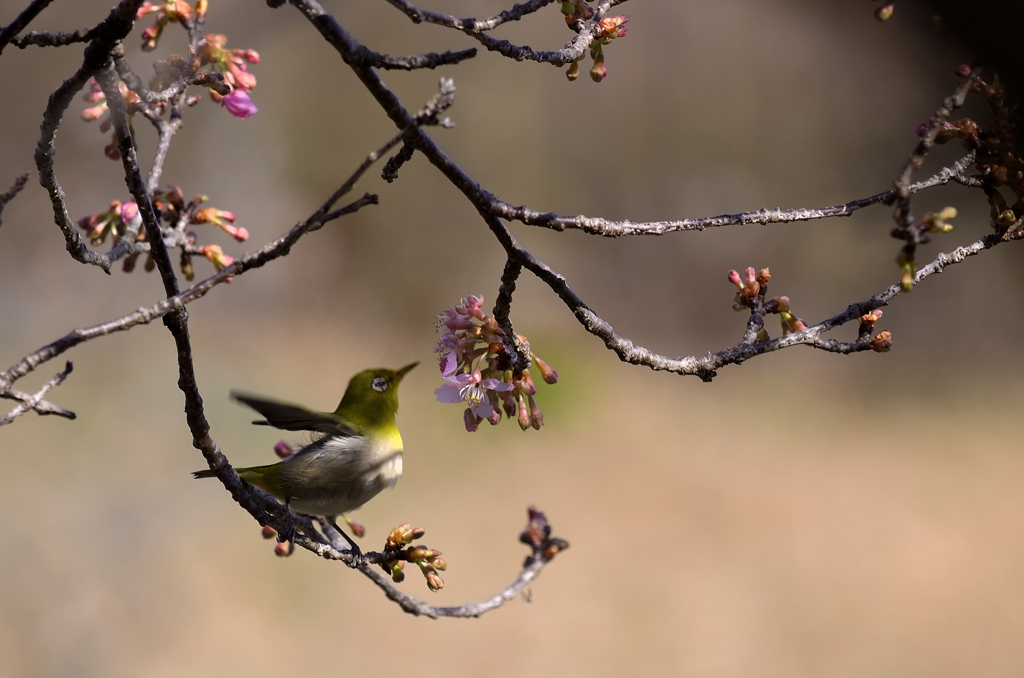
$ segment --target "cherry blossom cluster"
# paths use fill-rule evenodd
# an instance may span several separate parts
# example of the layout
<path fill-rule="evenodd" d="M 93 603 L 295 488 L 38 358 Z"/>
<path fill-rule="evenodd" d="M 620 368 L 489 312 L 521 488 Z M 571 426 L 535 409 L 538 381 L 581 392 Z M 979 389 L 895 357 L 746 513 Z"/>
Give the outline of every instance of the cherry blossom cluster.
<path fill-rule="evenodd" d="M 629 20 L 629 16 L 615 16 L 602 19 L 597 25 L 594 39 L 590 46 L 590 55 L 594 62 L 590 74 L 593 81 L 600 82 L 607 76 L 607 70 L 604 64 L 603 46 L 608 44 L 616 38 L 625 36 L 628 30 L 624 25 Z M 569 28 L 578 33 L 583 27 L 586 21 L 594 17 L 594 10 L 583 0 L 564 0 L 561 5 L 561 11 Z M 566 75 L 570 81 L 575 81 L 579 76 L 579 59 L 571 63 Z"/>
<path fill-rule="evenodd" d="M 151 51 L 155 50 L 164 28 L 171 23 L 178 23 L 187 28 L 195 21 L 200 22 L 204 20 L 208 7 L 208 0 L 198 0 L 194 8 L 182 0 L 166 0 L 162 2 L 154 3 L 146 0 L 139 8 L 136 14 L 136 22 L 149 14 L 157 15 L 155 23 L 143 31 L 143 36 L 142 51 Z"/>
<path fill-rule="evenodd" d="M 438 401 L 446 403 L 464 403 L 467 407 L 464 413 L 465 427 L 473 433 L 484 420 L 495 426 L 500 420 L 502 409 L 509 419 L 515 417 L 523 431 L 529 428 L 540 429 L 543 423 L 543 415 L 535 399 L 536 389 L 528 368 L 519 372 L 514 369 L 507 337 L 493 316 L 482 313 L 483 297 L 468 295 L 456 306 L 445 309 L 437 318 L 437 327 L 440 337 L 435 351 L 438 355 L 441 374 L 447 383 L 435 390 Z M 531 352 L 531 359 L 546 383 L 555 384 L 558 379 L 557 372 Z M 528 345 L 524 336 L 518 336 L 521 342 Z"/>
<path fill-rule="evenodd" d="M 733 301 L 733 309 L 739 311 L 746 310 L 779 315 L 783 336 L 809 329 L 806 323 L 792 313 L 789 296 L 777 296 L 767 300 L 767 286 L 771 279 L 770 271 L 766 268 L 756 272 L 753 267 L 748 267 L 742 276 L 737 270 L 728 271 L 728 279 L 737 289 Z M 882 311 L 877 309 L 860 317 L 860 340 L 866 340 L 873 330 L 874 324 L 882 315 Z M 869 343 L 871 349 L 877 352 L 886 352 L 891 348 L 892 340 L 890 332 L 884 331 L 871 339 Z M 937 231 L 942 229 L 943 219 L 949 219 L 955 216 L 955 209 L 947 208 L 938 213 L 926 216 Z M 756 333 L 756 342 L 761 343 L 771 340 L 763 324 Z"/>
<path fill-rule="evenodd" d="M 439 557 L 441 552 L 423 545 L 407 546 L 424 536 L 425 532 L 422 528 L 413 528 L 410 524 L 406 523 L 392 529 L 387 539 L 383 552 L 385 555 L 396 554 L 398 559 L 380 564 L 383 570 L 389 574 L 396 583 L 404 580 L 404 562 L 411 562 L 419 567 L 426 580 L 428 588 L 435 592 L 443 588 L 444 582 L 436 572 L 447 570 L 446 561 Z"/>
<path fill-rule="evenodd" d="M 221 270 L 232 263 L 233 258 L 223 252 L 220 246 L 213 244 L 197 246 L 195 232 L 184 232 L 187 226 L 197 224 L 207 224 L 217 227 L 239 242 L 245 241 L 249 236 L 247 229 L 233 225 L 236 217 L 232 212 L 211 207 L 199 207 L 208 198 L 202 194 L 185 203 L 181 189 L 172 185 L 165 192 L 154 192 L 153 205 L 158 217 L 169 225 L 163 229 L 165 237 L 182 248 L 180 269 L 187 279 L 191 280 L 195 277 L 191 260 L 193 255 L 204 257 L 214 264 L 216 270 Z M 133 201 L 123 202 L 112 200 L 105 211 L 82 218 L 78 224 L 94 246 L 100 245 L 109 237 L 114 247 L 126 236 L 134 239 L 123 262 L 123 271 L 129 272 L 133 271 L 140 255 L 146 253 L 145 271 L 152 271 L 156 264 L 148 253 L 147 234 L 141 227 L 142 221 L 137 204 Z"/>
<path fill-rule="evenodd" d="M 259 54 L 253 49 L 226 49 L 227 38 L 223 35 L 210 33 L 206 35 L 199 45 L 198 54 L 203 65 L 208 64 L 223 75 L 225 81 L 231 88 L 231 92 L 223 96 L 211 88 L 210 93 L 211 98 L 222 105 L 234 116 L 243 119 L 255 114 L 258 110 L 248 94 L 256 85 L 256 79 L 247 69 L 246 63 L 259 63 Z"/>

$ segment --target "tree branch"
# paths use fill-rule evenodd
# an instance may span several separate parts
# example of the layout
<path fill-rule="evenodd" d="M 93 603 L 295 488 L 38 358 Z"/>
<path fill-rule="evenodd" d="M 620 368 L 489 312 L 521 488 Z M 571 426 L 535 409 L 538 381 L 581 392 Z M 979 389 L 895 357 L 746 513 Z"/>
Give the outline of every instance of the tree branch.
<path fill-rule="evenodd" d="M 58 408 L 47 403 L 45 407 L 40 408 L 44 397 L 48 391 L 62 383 L 71 372 L 73 368 L 72 364 L 69 360 L 63 372 L 57 374 L 36 393 L 23 399 L 21 403 L 5 415 L 0 418 L 0 426 L 11 423 L 19 416 L 31 410 L 36 410 L 41 414 L 60 414 L 70 419 L 75 419 L 76 415 L 72 412 Z"/>
<path fill-rule="evenodd" d="M 12 23 L 0 30 L 0 55 L 2 53 L 7 44 L 11 42 L 14 38 L 52 2 L 52 0 L 33 0 L 29 5 Z"/>

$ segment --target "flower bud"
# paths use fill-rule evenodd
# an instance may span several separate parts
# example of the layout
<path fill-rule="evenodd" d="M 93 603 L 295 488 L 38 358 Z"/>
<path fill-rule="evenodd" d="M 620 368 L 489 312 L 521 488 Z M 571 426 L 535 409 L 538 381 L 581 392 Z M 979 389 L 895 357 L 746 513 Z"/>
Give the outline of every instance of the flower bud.
<path fill-rule="evenodd" d="M 274 551 L 278 557 L 289 557 L 294 551 L 294 545 L 289 541 L 276 543 Z"/>
<path fill-rule="evenodd" d="M 394 582 L 398 583 L 404 580 L 404 561 L 393 561 L 389 567 L 391 575 Z"/>
<path fill-rule="evenodd" d="M 971 75 L 972 68 L 968 65 L 964 64 L 957 67 L 954 71 L 956 76 L 962 78 L 966 78 Z"/>
<path fill-rule="evenodd" d="M 530 407 L 530 424 L 535 430 L 539 430 L 543 424 L 543 415 L 539 406 L 533 396 L 531 394 L 528 398 Z"/>
<path fill-rule="evenodd" d="M 436 592 L 443 588 L 444 584 L 442 579 L 434 572 L 425 572 L 428 587 L 431 591 Z"/>
<path fill-rule="evenodd" d="M 888 331 L 882 331 L 870 341 L 870 346 L 873 351 L 881 353 L 889 351 L 892 345 L 891 333 Z"/>
<path fill-rule="evenodd" d="M 294 455 L 294 450 L 290 443 L 284 440 L 280 440 L 273 448 L 276 455 L 280 458 L 284 459 Z"/>
<path fill-rule="evenodd" d="M 759 271 L 756 278 L 757 282 L 761 285 L 766 285 L 770 281 L 771 277 L 770 273 L 768 268 L 764 268 Z"/>
<path fill-rule="evenodd" d="M 364 526 L 351 520 L 348 515 L 343 515 L 342 517 L 344 521 L 348 526 L 352 532 L 355 536 L 360 538 L 365 537 L 366 531 Z"/>
<path fill-rule="evenodd" d="M 518 404 L 518 418 L 517 420 L 520 427 L 524 431 L 529 428 L 531 424 L 530 415 L 530 411 L 526 404 L 525 398 L 521 395 Z"/>
<path fill-rule="evenodd" d="M 277 533 L 275 529 L 268 525 L 262 527 L 262 537 L 265 539 L 271 539 L 276 537 Z"/>
<path fill-rule="evenodd" d="M 597 55 L 594 61 L 594 64 L 590 71 L 590 74 L 593 81 L 599 83 L 607 76 L 607 70 L 604 64 L 604 55 L 602 53 Z"/>
<path fill-rule="evenodd" d="M 996 221 L 1001 226 L 1008 227 L 1014 224 L 1017 219 L 1015 213 L 1010 208 L 999 213 Z"/>
<path fill-rule="evenodd" d="M 881 22 L 887 21 L 892 15 L 894 11 L 894 2 L 890 2 L 874 10 L 874 15 L 877 20 Z"/>
<path fill-rule="evenodd" d="M 553 384 L 557 383 L 558 379 L 557 371 L 553 369 L 546 363 L 536 355 L 533 355 L 533 360 L 540 371 L 543 379 L 548 384 Z"/>
<path fill-rule="evenodd" d="M 579 75 L 579 62 L 574 60 L 566 71 L 566 76 L 569 81 L 574 81 L 578 79 Z"/>

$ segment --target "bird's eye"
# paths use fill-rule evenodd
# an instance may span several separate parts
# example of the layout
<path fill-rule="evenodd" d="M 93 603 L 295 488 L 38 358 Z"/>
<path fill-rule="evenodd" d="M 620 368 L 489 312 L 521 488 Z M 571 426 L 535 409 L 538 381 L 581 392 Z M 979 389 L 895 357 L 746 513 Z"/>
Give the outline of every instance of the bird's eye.
<path fill-rule="evenodd" d="M 373 379 L 371 383 L 371 387 L 376 391 L 380 392 L 384 392 L 389 387 L 388 381 L 382 377 L 378 377 Z"/>

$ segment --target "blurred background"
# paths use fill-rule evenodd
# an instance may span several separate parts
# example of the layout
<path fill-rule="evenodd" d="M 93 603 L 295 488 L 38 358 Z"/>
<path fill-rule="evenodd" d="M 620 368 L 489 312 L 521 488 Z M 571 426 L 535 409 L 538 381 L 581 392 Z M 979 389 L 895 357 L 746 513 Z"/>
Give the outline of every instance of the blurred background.
<path fill-rule="evenodd" d="M 283 560 L 215 481 L 194 482 L 188 472 L 204 467 L 184 420 L 171 338 L 160 322 L 82 345 L 16 385 L 31 392 L 72 359 L 76 370 L 49 399 L 79 413 L 76 422 L 28 415 L 1 430 L 0 675 L 33 677 L 278 675 L 331 672 L 373 675 L 407 667 L 424 676 L 639 675 L 662 670 L 689 676 L 1020 676 L 1024 633 L 1024 463 L 1019 446 L 1021 294 L 1019 246 L 1008 245 L 948 270 L 887 307 L 878 328 L 893 332 L 893 351 L 843 357 L 797 348 L 724 369 L 712 384 L 625 365 L 581 328 L 551 292 L 524 274 L 512 309 L 515 326 L 560 374 L 560 384 L 538 388 L 546 426 L 523 433 L 512 422 L 466 434 L 460 408 L 435 402 L 434 315 L 470 292 L 494 300 L 504 256 L 470 205 L 419 156 L 389 186 L 374 169 L 355 191 L 379 192 L 381 202 L 304 239 L 288 258 L 238 278 L 189 307 L 198 378 L 215 438 L 235 465 L 269 463 L 278 434 L 249 425 L 253 414 L 227 399 L 235 387 L 325 409 L 334 408 L 350 375 L 366 367 L 423 362 L 402 385 L 399 419 L 406 445 L 404 480 L 353 516 L 368 528 L 367 548 L 378 548 L 391 526 L 411 521 L 450 563 L 442 593 L 432 595 L 413 572 L 402 589 L 445 606 L 488 597 L 514 579 L 527 549 L 515 541 L 534 503 L 571 544 L 531 587 L 532 596 L 476 620 L 424 620 L 405 615 L 364 578 L 303 552 Z M 901 2 L 889 23 L 875 22 L 872 3 L 791 0 L 650 1 L 629 3 L 629 35 L 607 47 L 607 80 L 567 82 L 560 69 L 482 54 L 459 67 L 382 76 L 412 111 L 435 92 L 438 76 L 455 77 L 454 129 L 430 132 L 468 173 L 508 202 L 556 212 L 638 220 L 696 217 L 763 208 L 821 207 L 885 191 L 916 141 L 914 130 L 957 85 L 952 70 L 972 56 L 943 41 L 920 8 Z M 517 236 L 623 335 L 669 356 L 719 350 L 739 341 L 745 317 L 732 311 L 728 269 L 771 267 L 771 293 L 788 295 L 798 316 L 816 322 L 898 280 L 890 211 L 875 207 L 846 219 L 612 240 L 511 225 Z M 170 151 L 162 181 L 234 212 L 253 237 L 241 245 L 210 229 L 197 232 L 235 257 L 254 250 L 306 216 L 395 130 L 335 54 L 295 10 L 236 0 L 213 0 L 206 28 L 259 53 L 256 117 L 240 122 L 205 99 L 189 113 Z M 47 96 L 81 64 L 81 48 L 6 50 L 0 62 L 0 188 L 32 171 L 27 190 L 5 209 L 0 234 L 0 364 L 4 368 L 65 333 L 150 305 L 162 295 L 157 275 L 104 273 L 68 258 L 31 160 Z M 120 165 L 102 157 L 108 137 L 77 117 L 86 104 L 77 99 L 59 131 L 56 167 L 74 220 L 127 198 Z M 325 1 L 324 5 L 368 48 L 393 54 L 464 49 L 477 43 L 459 33 L 411 22 L 384 2 Z M 957 228 L 923 249 L 921 262 L 987 232 L 987 208 L 980 194 L 953 185 L 915 198 L 920 212 L 954 204 Z M 495 34 L 542 49 L 558 49 L 569 38 L 556 4 Z M 55 2 L 31 28 L 72 31 L 104 19 L 110 2 Z M 156 57 L 184 50 L 181 30 L 171 26 L 156 53 L 140 53 L 140 26 L 127 44 L 135 71 L 145 74 Z M 498 0 L 433 0 L 431 9 L 488 17 L 508 5 Z M 961 156 L 952 143 L 930 156 L 921 177 Z M 152 158 L 155 135 L 141 118 L 134 123 L 144 161 Z M 0 23 L 9 22 L 24 3 L 7 2 Z M 985 109 L 972 101 L 966 111 L 986 124 Z"/>

